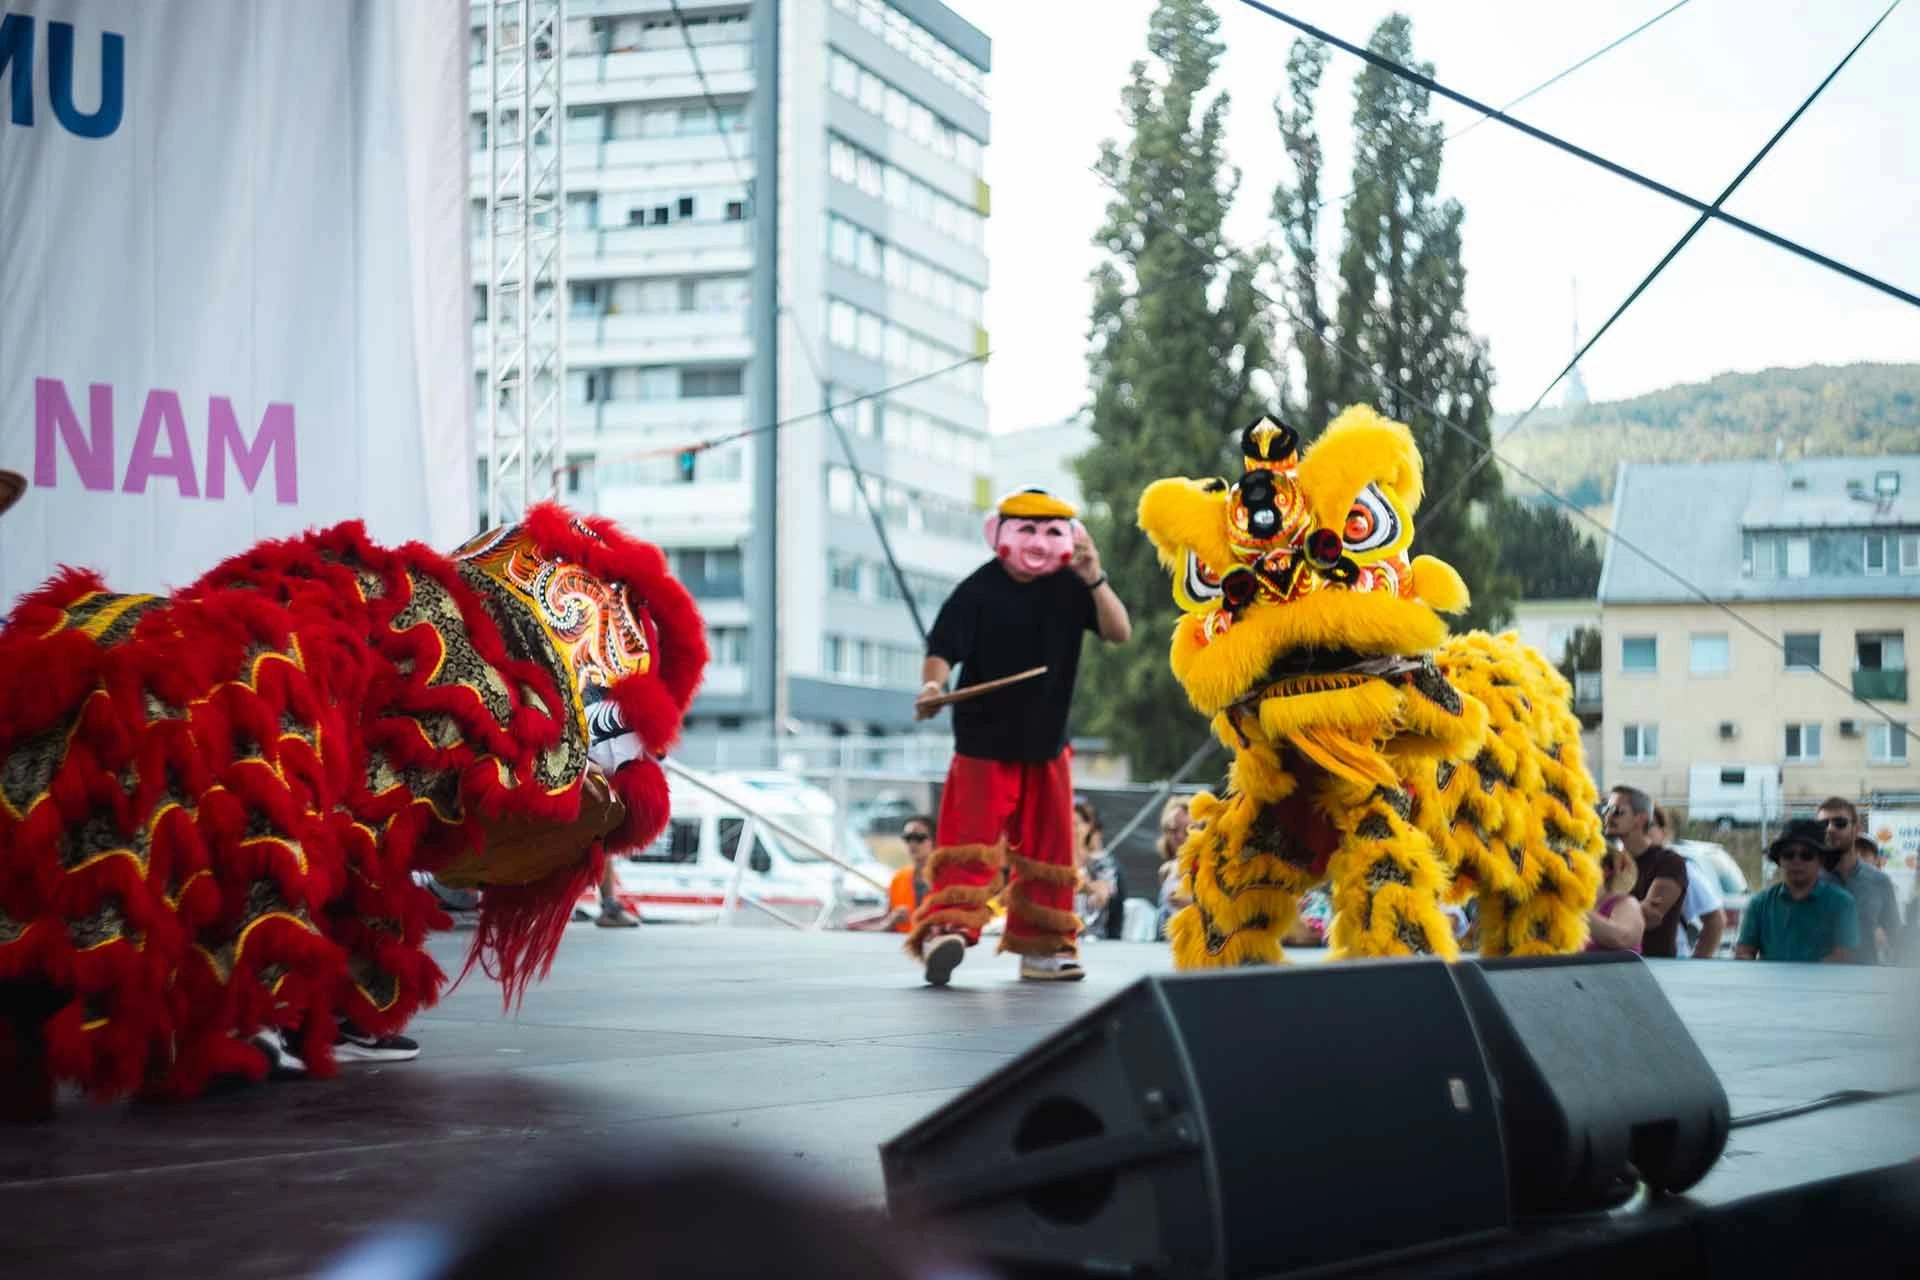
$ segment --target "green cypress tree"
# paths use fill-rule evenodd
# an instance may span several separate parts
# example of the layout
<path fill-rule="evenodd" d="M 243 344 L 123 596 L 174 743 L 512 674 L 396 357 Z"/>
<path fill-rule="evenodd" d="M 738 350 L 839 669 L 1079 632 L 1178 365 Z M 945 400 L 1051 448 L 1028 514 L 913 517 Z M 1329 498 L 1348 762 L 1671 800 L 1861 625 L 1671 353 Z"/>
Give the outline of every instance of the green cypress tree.
<path fill-rule="evenodd" d="M 1355 77 L 1353 190 L 1343 212 L 1338 295 L 1326 334 L 1346 350 L 1331 349 L 1301 328 L 1294 335 L 1304 375 L 1302 436 L 1314 436 L 1339 407 L 1364 401 L 1410 426 L 1423 458 L 1427 492 L 1433 500 L 1451 492 L 1490 443 L 1492 369 L 1486 345 L 1468 329 L 1460 252 L 1463 211 L 1458 202 L 1437 197 L 1444 131 L 1431 115 L 1429 91 L 1370 64 Z M 1294 183 L 1277 189 L 1274 206 L 1291 258 L 1285 280 L 1293 309 L 1311 323 L 1324 320 L 1319 299 L 1317 224 L 1320 152 L 1311 103 L 1327 58 L 1319 48 L 1297 41 L 1288 65 L 1290 97 L 1275 104 L 1282 140 L 1294 167 Z M 1503 490 L 1496 466 L 1475 471 L 1463 492 L 1417 513 L 1415 552 L 1437 555 L 1457 568 L 1473 592 L 1473 608 L 1455 626 L 1494 626 L 1506 620 L 1517 584 L 1500 565 L 1498 520 Z M 1431 74 L 1432 65 L 1415 63 L 1410 20 L 1394 13 L 1377 25 L 1368 46 L 1388 58 Z M 1443 426 L 1428 404 L 1455 425 Z"/>
<path fill-rule="evenodd" d="M 1270 320 L 1254 282 L 1261 258 L 1229 253 L 1221 229 L 1240 177 L 1223 155 L 1227 94 L 1206 92 L 1221 53 L 1217 16 L 1203 0 L 1162 0 L 1149 20 L 1148 59 L 1135 63 L 1121 98 L 1131 137 L 1103 145 L 1097 167 L 1114 192 L 1096 240 L 1108 257 L 1093 273 L 1090 364 L 1093 447 L 1078 462 L 1088 525 L 1115 588 L 1132 613 L 1136 638 L 1125 647 L 1091 646 L 1083 663 L 1076 727 L 1106 737 L 1140 776 L 1163 777 L 1181 764 L 1206 732 L 1168 668 L 1167 644 L 1176 615 L 1167 576 L 1134 519 L 1143 487 L 1163 476 L 1226 474 L 1232 433 L 1269 407 L 1253 384 L 1267 381 L 1272 351 Z"/>

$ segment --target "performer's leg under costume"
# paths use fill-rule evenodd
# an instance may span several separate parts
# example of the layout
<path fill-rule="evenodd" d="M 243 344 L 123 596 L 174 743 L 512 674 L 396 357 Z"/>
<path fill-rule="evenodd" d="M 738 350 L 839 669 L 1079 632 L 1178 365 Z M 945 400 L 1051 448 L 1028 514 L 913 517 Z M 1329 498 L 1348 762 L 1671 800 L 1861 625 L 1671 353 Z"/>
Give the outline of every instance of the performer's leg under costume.
<path fill-rule="evenodd" d="M 956 755 L 950 766 L 941 802 L 936 843 L 925 872 L 932 890 L 916 912 L 906 949 L 921 958 L 927 938 L 936 933 L 959 933 L 971 947 L 992 914 L 987 904 L 1008 876 L 1008 920 L 999 950 L 1034 956 L 1074 953 L 1078 922 L 1072 911 L 1075 876 L 1072 855 L 1072 799 L 1069 750 L 1042 764 L 1009 763 Z"/>

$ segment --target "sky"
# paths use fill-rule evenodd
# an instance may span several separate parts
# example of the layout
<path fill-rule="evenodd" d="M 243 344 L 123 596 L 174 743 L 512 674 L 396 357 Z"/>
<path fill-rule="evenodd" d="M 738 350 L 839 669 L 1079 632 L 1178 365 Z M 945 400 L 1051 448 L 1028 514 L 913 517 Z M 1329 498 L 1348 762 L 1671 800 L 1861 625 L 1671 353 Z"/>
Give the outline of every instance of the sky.
<path fill-rule="evenodd" d="M 1057 422 L 1085 406 L 1089 273 L 1100 259 L 1091 242 L 1110 192 L 1090 170 L 1102 139 L 1120 137 L 1119 93 L 1144 45 L 1152 0 L 945 0 L 992 39 L 988 327 L 994 353 L 986 375 L 991 425 L 999 433 Z M 1710 203 L 1887 6 L 1885 0 L 1691 0 L 1652 28 L 1517 108 L 1516 116 Z M 1575 281 L 1582 336 L 1590 335 L 1693 222 L 1692 210 L 1490 121 L 1446 147 L 1440 188 L 1463 204 L 1468 321 L 1491 345 L 1499 412 L 1524 410 L 1572 355 Z M 1591 399 L 1612 400 L 1725 372 L 1820 363 L 1920 360 L 1920 311 L 1717 222 L 1701 231 L 1580 365 Z M 1728 211 L 1915 293 L 1920 291 L 1920 94 L 1913 83 L 1920 46 L 1920 3 L 1899 8 L 1725 205 Z M 1672 0 L 1543 5 L 1529 0 L 1279 1 L 1274 5 L 1359 45 L 1396 8 L 1412 17 L 1415 49 L 1442 83 L 1495 106 L 1514 98 L 1663 10 Z M 1243 177 L 1226 231 L 1236 246 L 1270 236 L 1270 196 L 1286 167 L 1271 113 L 1295 31 L 1235 0 L 1215 0 L 1225 52 L 1213 86 L 1229 94 L 1228 155 Z M 1351 186 L 1351 92 L 1358 59 L 1333 51 L 1317 105 L 1330 195 Z M 1473 112 L 1436 98 L 1436 116 L 1453 132 L 1473 121 Z"/>

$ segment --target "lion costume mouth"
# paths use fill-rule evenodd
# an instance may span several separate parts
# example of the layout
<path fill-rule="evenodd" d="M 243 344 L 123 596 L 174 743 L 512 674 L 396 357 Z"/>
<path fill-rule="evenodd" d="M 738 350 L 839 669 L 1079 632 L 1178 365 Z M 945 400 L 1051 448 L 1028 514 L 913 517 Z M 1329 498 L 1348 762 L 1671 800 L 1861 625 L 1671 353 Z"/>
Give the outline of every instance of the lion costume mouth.
<path fill-rule="evenodd" d="M 1372 681 L 1406 684 L 1427 665 L 1420 656 L 1366 654 L 1350 649 L 1314 649 L 1279 654 L 1258 679 L 1249 684 L 1233 702 L 1242 703 L 1269 696 L 1288 697 L 1360 687 Z"/>

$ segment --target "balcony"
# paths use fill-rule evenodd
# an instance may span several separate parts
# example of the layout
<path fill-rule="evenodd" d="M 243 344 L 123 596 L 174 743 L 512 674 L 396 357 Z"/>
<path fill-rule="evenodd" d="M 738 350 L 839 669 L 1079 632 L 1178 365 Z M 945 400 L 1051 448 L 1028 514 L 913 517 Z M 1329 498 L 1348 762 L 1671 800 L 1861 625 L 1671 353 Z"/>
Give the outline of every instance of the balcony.
<path fill-rule="evenodd" d="M 1852 674 L 1852 690 L 1855 697 L 1873 701 L 1907 702 L 1907 672 L 1903 669 L 1857 669 Z"/>

